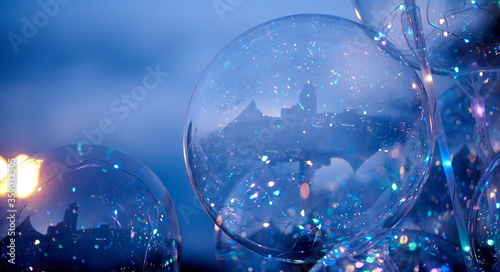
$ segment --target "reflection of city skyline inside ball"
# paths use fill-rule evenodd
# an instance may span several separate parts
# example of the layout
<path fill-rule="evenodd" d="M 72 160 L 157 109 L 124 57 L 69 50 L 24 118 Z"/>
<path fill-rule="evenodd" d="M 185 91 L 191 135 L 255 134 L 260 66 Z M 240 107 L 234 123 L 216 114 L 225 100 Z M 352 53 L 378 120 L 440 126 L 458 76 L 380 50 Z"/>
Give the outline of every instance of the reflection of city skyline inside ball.
<path fill-rule="evenodd" d="M 411 207 L 427 175 L 433 144 L 427 100 L 421 83 L 411 67 L 394 47 L 371 31 L 349 20 L 323 15 L 298 15 L 273 20 L 250 30 L 233 41 L 214 59 L 202 76 L 192 98 L 186 122 L 185 141 L 185 156 L 192 184 L 200 200 L 217 225 L 238 242 L 259 254 L 293 262 L 315 262 L 335 244 L 345 244 L 347 248 L 355 247 L 350 241 L 395 224 Z"/>
<path fill-rule="evenodd" d="M 7 262 L 9 250 L 9 234 L 2 232 L 2 266 L 17 271 L 18 269 L 30 271 L 103 271 L 119 270 L 154 271 L 178 271 L 179 267 L 180 234 L 176 213 L 167 191 L 156 175 L 144 165 L 125 154 L 111 148 L 87 145 L 73 145 L 56 148 L 36 155 L 20 164 L 15 173 L 19 173 L 34 163 L 40 164 L 36 191 L 17 208 L 16 219 L 16 266 L 12 266 Z M 8 221 L 4 216 L 1 225 L 7 229 Z"/>
<path fill-rule="evenodd" d="M 471 1 L 459 0 L 455 1 L 443 0 L 416 0 L 415 2 L 421 13 L 421 18 L 430 65 L 434 73 L 446 74 L 472 70 L 485 67 L 498 67 L 500 63 L 500 8 L 497 0 L 475 0 Z M 398 47 L 416 68 L 420 67 L 409 47 L 405 37 L 412 34 L 412 30 L 405 21 L 407 17 L 404 13 L 406 9 L 404 1 L 394 0 L 353 0 L 358 18 L 366 25 L 377 31 Z"/>

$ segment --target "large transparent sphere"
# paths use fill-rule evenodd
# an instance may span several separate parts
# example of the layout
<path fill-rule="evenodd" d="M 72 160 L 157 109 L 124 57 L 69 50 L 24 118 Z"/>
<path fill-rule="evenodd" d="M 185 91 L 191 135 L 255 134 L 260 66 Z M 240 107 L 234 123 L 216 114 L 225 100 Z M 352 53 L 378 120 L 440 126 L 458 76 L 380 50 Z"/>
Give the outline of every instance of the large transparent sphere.
<path fill-rule="evenodd" d="M 416 5 L 420 8 L 421 18 L 430 65 L 434 73 L 447 74 L 482 67 L 500 67 L 500 6 L 497 0 L 415 0 Z M 403 0 L 352 0 L 356 8 L 356 14 L 363 23 L 377 31 L 398 47 L 416 67 L 420 67 L 409 46 L 405 37 L 413 33 L 407 21 L 408 17 L 405 13 L 406 7 Z"/>
<path fill-rule="evenodd" d="M 2 214 L 0 221 L 1 251 L 1 260 L 2 271 L 179 271 L 180 233 L 177 216 L 171 199 L 165 187 L 155 174 L 143 164 L 123 153 L 112 148 L 89 145 L 68 145 L 42 152 L 25 160 L 2 180 L 1 202 Z M 10 194 L 15 191 L 20 192 L 19 186 L 34 188 L 26 194 L 18 194 L 13 202 Z M 15 251 L 12 250 L 11 244 L 15 244 Z M 15 265 L 11 263 L 11 259 L 15 260 Z"/>
<path fill-rule="evenodd" d="M 358 241 L 370 233 L 391 227 L 411 208 L 427 175 L 433 147 L 433 139 L 429 109 L 424 89 L 415 72 L 396 48 L 365 27 L 346 19 L 323 15 L 298 15 L 273 20 L 256 27 L 235 39 L 218 54 L 203 74 L 194 92 L 187 115 L 184 148 L 187 166 L 193 187 L 207 212 L 221 229 L 238 242 L 259 254 L 293 262 L 313 262 L 322 257 L 334 245 L 343 244 L 348 248 L 355 248 L 351 241 Z"/>

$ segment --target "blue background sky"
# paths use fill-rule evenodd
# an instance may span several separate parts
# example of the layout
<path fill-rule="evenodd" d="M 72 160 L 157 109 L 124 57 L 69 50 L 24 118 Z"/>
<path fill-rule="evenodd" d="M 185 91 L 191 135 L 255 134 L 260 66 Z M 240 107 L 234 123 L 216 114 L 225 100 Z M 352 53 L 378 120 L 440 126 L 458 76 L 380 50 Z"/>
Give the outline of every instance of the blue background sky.
<path fill-rule="evenodd" d="M 324 13 L 356 20 L 353 5 L 347 0 L 313 1 L 266 1 L 260 0 L 182 1 L 178 0 L 158 1 L 83 1 L 71 0 L 64 4 L 50 0 L 41 0 L 41 3 L 58 3 L 49 16 L 36 1 L 3 1 L 0 5 L 0 131 L 0 157 L 9 158 L 22 153 L 30 155 L 59 145 L 75 143 L 86 139 L 84 130 L 94 135 L 102 119 L 109 118 L 115 128 L 111 133 L 103 133 L 102 139 L 94 138 L 99 143 L 125 151 L 146 164 L 159 176 L 169 190 L 178 211 L 183 241 L 183 270 L 208 271 L 215 268 L 214 252 L 213 223 L 201 208 L 193 192 L 185 169 L 182 148 L 182 138 L 184 119 L 192 92 L 205 67 L 223 46 L 248 29 L 271 19 L 287 15 L 302 13 Z M 130 95 L 133 88 L 142 84 L 148 66 L 170 74 L 157 87 L 149 91 L 146 97 L 133 108 L 120 101 L 123 95 Z M 26 35 L 31 36 L 16 45 L 8 39 L 14 35 Z M 39 28 L 22 30 L 26 19 L 31 22 L 38 20 Z M 214 8 L 215 3 L 229 8 L 222 13 Z M 123 108 L 118 112 L 117 107 L 126 107 L 131 111 L 125 116 Z"/>

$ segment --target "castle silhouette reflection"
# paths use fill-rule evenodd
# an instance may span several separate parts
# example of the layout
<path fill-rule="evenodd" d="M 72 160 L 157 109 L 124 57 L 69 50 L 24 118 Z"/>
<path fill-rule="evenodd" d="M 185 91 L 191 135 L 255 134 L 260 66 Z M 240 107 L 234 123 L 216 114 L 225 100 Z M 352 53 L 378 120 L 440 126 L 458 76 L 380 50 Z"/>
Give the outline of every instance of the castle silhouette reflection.
<path fill-rule="evenodd" d="M 260 158 L 269 158 L 271 164 L 281 164 L 296 161 L 300 162 L 301 171 L 329 165 L 332 158 L 342 158 L 349 162 L 354 169 L 358 168 L 365 160 L 382 148 L 391 146 L 402 137 L 406 137 L 407 124 L 398 117 L 394 118 L 387 113 L 373 112 L 368 114 L 365 110 L 361 115 L 356 108 L 345 108 L 336 112 L 318 113 L 318 100 L 316 88 L 312 83 L 307 82 L 299 93 L 299 103 L 287 108 L 283 108 L 279 117 L 268 116 L 262 112 L 253 100 L 242 112 L 216 135 L 207 136 L 202 144 L 207 150 L 206 154 L 223 154 L 221 147 L 232 150 L 231 160 L 242 160 Z"/>
<path fill-rule="evenodd" d="M 132 230 L 106 224 L 98 224 L 92 228 L 77 229 L 79 206 L 76 202 L 69 204 L 64 214 L 63 221 L 56 224 L 50 224 L 47 228 L 47 234 L 40 233 L 32 226 L 30 215 L 20 223 L 16 230 L 16 265 L 9 264 L 6 255 L 10 236 L 6 236 L 2 241 L 2 257 L 0 261 L 3 271 L 120 271 L 141 270 L 143 264 L 133 261 L 145 257 L 136 255 L 140 254 L 144 256 L 144 252 L 134 251 L 137 246 L 132 244 L 134 234 Z"/>

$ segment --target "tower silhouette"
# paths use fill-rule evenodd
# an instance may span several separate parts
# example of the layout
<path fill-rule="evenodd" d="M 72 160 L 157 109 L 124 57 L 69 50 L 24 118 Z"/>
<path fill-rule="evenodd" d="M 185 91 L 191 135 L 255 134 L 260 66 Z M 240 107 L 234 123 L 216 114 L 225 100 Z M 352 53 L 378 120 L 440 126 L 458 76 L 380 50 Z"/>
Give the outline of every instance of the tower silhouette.
<path fill-rule="evenodd" d="M 79 207 L 76 202 L 72 203 L 71 203 L 65 211 L 64 217 L 63 220 L 63 225 L 64 227 L 69 229 L 70 232 L 76 231 L 76 227 L 78 216 L 78 211 Z"/>
<path fill-rule="evenodd" d="M 313 115 L 317 114 L 317 99 L 316 88 L 312 83 L 308 82 L 307 82 L 304 86 L 302 90 L 300 90 L 299 103 L 299 104 L 303 110 L 306 110 L 309 114 L 313 114 Z"/>

